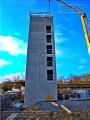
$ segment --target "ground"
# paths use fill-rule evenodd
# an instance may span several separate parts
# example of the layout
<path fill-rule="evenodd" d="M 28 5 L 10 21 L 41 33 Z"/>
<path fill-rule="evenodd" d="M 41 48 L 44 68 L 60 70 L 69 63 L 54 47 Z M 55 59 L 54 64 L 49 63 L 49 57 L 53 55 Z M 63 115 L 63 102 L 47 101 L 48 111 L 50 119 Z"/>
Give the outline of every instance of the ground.
<path fill-rule="evenodd" d="M 17 117 L 18 120 L 63 120 L 61 119 L 66 120 L 90 120 L 90 100 L 86 101 L 73 101 L 65 100 L 61 100 L 54 103 L 57 103 L 59 105 L 63 104 L 65 106 L 70 110 L 71 110 L 73 114 L 71 115 L 70 115 L 60 107 L 57 107 L 51 104 L 51 102 L 39 102 L 26 108 L 25 110 L 20 112 Z"/>

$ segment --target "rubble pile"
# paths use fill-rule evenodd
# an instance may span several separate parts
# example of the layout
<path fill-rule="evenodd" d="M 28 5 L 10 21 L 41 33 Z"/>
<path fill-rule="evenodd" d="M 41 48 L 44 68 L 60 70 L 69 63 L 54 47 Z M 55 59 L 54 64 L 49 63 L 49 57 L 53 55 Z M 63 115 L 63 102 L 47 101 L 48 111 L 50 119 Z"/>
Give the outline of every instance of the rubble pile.
<path fill-rule="evenodd" d="M 50 104 L 52 103 L 48 102 L 45 102 L 43 105 L 43 102 L 39 102 L 41 103 L 38 103 L 34 105 L 32 105 L 26 108 L 25 111 L 19 112 L 19 113 L 17 117 L 18 120 L 63 120 L 61 119 L 66 120 L 90 120 L 90 108 L 89 110 L 85 110 L 77 111 L 79 110 L 75 111 L 71 111 L 74 113 L 71 115 L 70 115 L 60 108 L 54 106 Z M 47 110 L 39 109 L 45 107 L 47 108 L 48 105 L 49 110 L 45 109 Z M 52 110 L 49 109 L 51 108 Z M 47 106 L 46 105 L 47 103 Z M 50 105 L 52 106 L 49 106 Z M 59 110 L 60 109 L 60 112 Z"/>

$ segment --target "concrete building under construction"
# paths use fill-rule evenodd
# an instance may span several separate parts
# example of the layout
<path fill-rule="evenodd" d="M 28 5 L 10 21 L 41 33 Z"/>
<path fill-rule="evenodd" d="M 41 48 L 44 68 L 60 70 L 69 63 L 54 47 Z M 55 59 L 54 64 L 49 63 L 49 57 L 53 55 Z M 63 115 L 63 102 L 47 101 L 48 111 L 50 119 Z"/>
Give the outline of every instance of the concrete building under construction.
<path fill-rule="evenodd" d="M 57 100 L 57 89 L 56 72 L 56 68 L 55 51 L 55 47 L 54 34 L 53 17 L 53 13 L 48 12 L 46 13 L 40 12 L 34 13 L 36 12 L 31 12 L 30 15 L 30 21 L 29 34 L 28 43 L 27 56 L 26 71 L 25 88 L 25 97 L 24 102 L 26 106 L 28 106 L 35 103 L 40 101 L 44 101 Z"/>

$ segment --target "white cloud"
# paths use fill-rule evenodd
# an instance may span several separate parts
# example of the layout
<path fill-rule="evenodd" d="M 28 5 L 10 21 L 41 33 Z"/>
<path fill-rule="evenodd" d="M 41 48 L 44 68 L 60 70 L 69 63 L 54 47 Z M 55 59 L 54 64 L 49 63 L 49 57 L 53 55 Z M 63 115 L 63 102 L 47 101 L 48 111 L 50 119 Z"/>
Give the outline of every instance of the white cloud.
<path fill-rule="evenodd" d="M 17 32 L 15 32 L 15 35 L 19 35 L 19 33 Z"/>
<path fill-rule="evenodd" d="M 62 64 L 56 64 L 56 67 L 62 67 Z"/>
<path fill-rule="evenodd" d="M 85 67 L 83 66 L 87 61 L 87 59 L 83 58 L 80 60 L 80 64 L 83 64 L 78 67 L 79 69 L 83 69 Z"/>
<path fill-rule="evenodd" d="M 61 24 L 57 24 L 59 25 L 55 26 L 55 48 L 56 56 L 62 56 L 64 52 L 65 48 L 64 49 L 61 47 L 61 43 L 62 43 L 68 40 L 68 38 L 64 37 L 63 32 L 62 34 L 62 29 L 66 29 L 64 28 L 63 28 Z M 60 46 L 60 47 L 59 48 L 59 46 Z"/>
<path fill-rule="evenodd" d="M 74 31 L 72 30 L 71 30 L 68 32 L 72 35 L 74 35 Z"/>
<path fill-rule="evenodd" d="M 82 65 L 77 68 L 81 69 L 83 68 L 83 67 Z"/>
<path fill-rule="evenodd" d="M 17 72 L 19 73 L 14 73 L 3 75 L 5 76 L 0 76 L 0 83 L 5 81 L 9 80 L 13 81 L 15 78 L 15 77 L 19 76 L 21 78 L 19 79 L 24 79 L 25 77 L 25 73 L 23 72 L 24 73 Z"/>
<path fill-rule="evenodd" d="M 88 52 L 90 56 L 90 48 L 88 48 Z"/>
<path fill-rule="evenodd" d="M 0 68 L 4 67 L 6 65 L 10 64 L 10 62 L 3 59 L 0 59 Z"/>
<path fill-rule="evenodd" d="M 55 30 L 60 30 L 58 29 L 62 30 L 61 29 L 65 30 L 67 29 L 60 24 L 59 24 L 55 26 Z"/>
<path fill-rule="evenodd" d="M 25 55 L 26 53 L 27 47 L 26 43 L 22 40 L 20 40 L 17 38 L 10 36 L 0 36 L 0 50 L 3 51 L 7 52 L 11 55 L 15 55 L 15 56 L 19 54 L 21 54 Z"/>
<path fill-rule="evenodd" d="M 64 19 L 69 22 L 71 22 L 71 19 L 66 19 L 68 18 Z"/>
<path fill-rule="evenodd" d="M 80 60 L 80 63 L 84 64 L 88 61 L 84 58 Z"/>
<path fill-rule="evenodd" d="M 63 55 L 63 51 L 62 51 L 60 47 L 60 49 L 56 47 L 55 50 L 56 56 L 60 56 Z"/>
<path fill-rule="evenodd" d="M 68 40 L 68 38 L 66 38 L 56 33 L 55 34 L 55 42 L 56 44 L 61 43 L 62 43 Z"/>
<path fill-rule="evenodd" d="M 63 33 L 62 32 L 63 29 L 65 29 L 64 26 L 63 28 L 61 24 L 57 24 L 59 25 L 55 26 L 55 43 L 57 44 L 58 43 L 62 43 L 68 40 L 68 38 L 64 37 Z"/>

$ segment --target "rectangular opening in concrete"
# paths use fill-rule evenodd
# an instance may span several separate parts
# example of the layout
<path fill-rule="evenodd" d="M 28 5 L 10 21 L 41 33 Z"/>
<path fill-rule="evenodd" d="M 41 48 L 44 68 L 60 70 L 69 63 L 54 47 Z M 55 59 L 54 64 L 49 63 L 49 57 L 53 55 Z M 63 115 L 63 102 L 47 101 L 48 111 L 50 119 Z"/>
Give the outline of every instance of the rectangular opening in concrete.
<path fill-rule="evenodd" d="M 50 80 L 48 81 L 53 80 L 53 70 L 47 70 L 47 80 Z"/>
<path fill-rule="evenodd" d="M 47 54 L 52 54 L 52 45 L 48 45 L 46 46 Z"/>
<path fill-rule="evenodd" d="M 53 57 L 47 57 L 47 66 L 53 66 Z"/>
<path fill-rule="evenodd" d="M 50 43 L 51 41 L 51 35 L 46 35 L 46 42 Z"/>
<path fill-rule="evenodd" d="M 46 26 L 46 33 L 51 33 L 51 26 Z"/>

